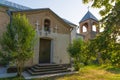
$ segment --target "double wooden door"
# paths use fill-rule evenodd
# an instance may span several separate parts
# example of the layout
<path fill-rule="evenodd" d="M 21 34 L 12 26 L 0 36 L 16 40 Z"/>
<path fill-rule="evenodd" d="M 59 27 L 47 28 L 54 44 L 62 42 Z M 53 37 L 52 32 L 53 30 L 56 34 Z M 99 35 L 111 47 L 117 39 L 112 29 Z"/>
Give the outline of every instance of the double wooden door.
<path fill-rule="evenodd" d="M 51 47 L 51 40 L 47 39 L 42 39 L 41 37 L 40 41 L 39 54 L 39 63 L 50 63 L 50 59 Z"/>

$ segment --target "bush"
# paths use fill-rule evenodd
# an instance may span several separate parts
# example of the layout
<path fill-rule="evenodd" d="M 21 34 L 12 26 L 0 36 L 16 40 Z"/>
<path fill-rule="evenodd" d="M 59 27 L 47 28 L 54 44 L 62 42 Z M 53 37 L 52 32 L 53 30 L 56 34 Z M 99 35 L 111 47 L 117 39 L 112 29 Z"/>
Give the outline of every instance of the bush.
<path fill-rule="evenodd" d="M 7 60 L 0 60 L 0 66 L 5 66 L 9 63 L 8 62 Z"/>
<path fill-rule="evenodd" d="M 84 63 L 85 59 L 84 55 L 85 56 L 82 52 L 83 48 L 83 46 L 84 42 L 80 39 L 75 39 L 77 40 L 74 40 L 72 44 L 69 45 L 68 50 L 68 51 L 70 55 L 73 59 L 73 65 L 76 71 L 77 69 L 77 72 L 80 68 L 81 67 L 80 63 Z"/>

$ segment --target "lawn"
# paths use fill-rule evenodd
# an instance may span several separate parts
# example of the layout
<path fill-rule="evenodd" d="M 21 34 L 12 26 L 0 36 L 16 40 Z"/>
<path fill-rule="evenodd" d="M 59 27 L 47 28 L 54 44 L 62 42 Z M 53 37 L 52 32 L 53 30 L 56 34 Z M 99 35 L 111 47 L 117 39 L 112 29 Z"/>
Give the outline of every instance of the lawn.
<path fill-rule="evenodd" d="M 117 68 L 110 66 L 109 67 L 104 65 L 103 66 L 99 66 L 93 65 L 91 66 L 87 66 L 83 68 L 81 68 L 78 74 L 68 75 L 57 77 L 48 78 L 40 79 L 31 79 L 34 80 L 120 80 L 120 68 Z M 9 78 L 11 79 L 0 79 L 1 80 L 18 80 L 14 78 Z"/>
<path fill-rule="evenodd" d="M 78 74 L 68 75 L 60 77 L 49 78 L 43 79 L 33 79 L 36 80 L 120 80 L 120 68 L 116 68 L 111 66 L 108 67 L 104 65 L 105 66 L 97 66 L 93 65 L 91 66 L 87 66 L 81 69 Z"/>

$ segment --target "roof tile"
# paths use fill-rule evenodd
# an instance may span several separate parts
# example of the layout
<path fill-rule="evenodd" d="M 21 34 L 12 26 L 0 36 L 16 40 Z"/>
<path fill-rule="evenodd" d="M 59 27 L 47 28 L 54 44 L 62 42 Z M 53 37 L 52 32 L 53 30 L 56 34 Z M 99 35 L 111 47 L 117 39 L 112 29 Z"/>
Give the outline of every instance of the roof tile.
<path fill-rule="evenodd" d="M 89 19 L 94 19 L 92 20 L 98 21 L 98 20 L 89 10 L 81 20 L 80 22 L 81 22 L 85 21 Z"/>

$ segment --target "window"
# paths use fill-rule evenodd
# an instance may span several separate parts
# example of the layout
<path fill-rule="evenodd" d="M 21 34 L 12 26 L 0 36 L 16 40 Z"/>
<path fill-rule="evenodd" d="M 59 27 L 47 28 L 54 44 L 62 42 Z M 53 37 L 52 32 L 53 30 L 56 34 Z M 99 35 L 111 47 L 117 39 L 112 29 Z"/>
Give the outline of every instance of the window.
<path fill-rule="evenodd" d="M 93 25 L 92 27 L 92 31 L 95 31 L 96 33 L 96 25 Z"/>
<path fill-rule="evenodd" d="M 87 32 L 87 30 L 86 26 L 83 26 L 83 32 Z"/>
<path fill-rule="evenodd" d="M 86 32 L 88 31 L 88 23 L 85 23 L 83 26 L 83 30 L 81 31 Z"/>
<path fill-rule="evenodd" d="M 51 23 L 49 19 L 45 19 L 44 22 L 44 30 L 50 32 L 50 23 Z"/>

